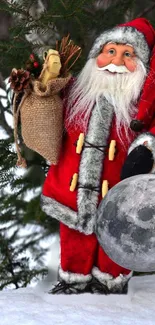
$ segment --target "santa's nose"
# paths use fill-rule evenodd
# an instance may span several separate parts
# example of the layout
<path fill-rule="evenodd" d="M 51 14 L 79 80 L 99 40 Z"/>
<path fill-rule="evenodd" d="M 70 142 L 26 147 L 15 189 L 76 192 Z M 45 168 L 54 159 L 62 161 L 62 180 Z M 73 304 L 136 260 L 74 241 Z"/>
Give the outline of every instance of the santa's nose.
<path fill-rule="evenodd" d="M 112 63 L 118 66 L 123 65 L 124 65 L 124 61 L 122 57 L 120 56 L 114 56 L 116 57 L 112 58 L 111 63 Z"/>

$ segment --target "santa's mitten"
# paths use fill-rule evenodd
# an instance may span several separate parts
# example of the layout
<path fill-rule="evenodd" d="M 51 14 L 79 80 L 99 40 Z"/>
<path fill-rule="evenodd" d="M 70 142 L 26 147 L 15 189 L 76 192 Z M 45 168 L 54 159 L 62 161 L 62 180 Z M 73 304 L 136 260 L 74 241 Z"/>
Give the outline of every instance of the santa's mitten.
<path fill-rule="evenodd" d="M 123 166 L 121 173 L 121 180 L 139 174 L 144 174 L 148 173 L 152 170 L 154 162 L 154 160 L 152 152 L 147 147 L 143 145 L 139 145 L 130 152 Z"/>

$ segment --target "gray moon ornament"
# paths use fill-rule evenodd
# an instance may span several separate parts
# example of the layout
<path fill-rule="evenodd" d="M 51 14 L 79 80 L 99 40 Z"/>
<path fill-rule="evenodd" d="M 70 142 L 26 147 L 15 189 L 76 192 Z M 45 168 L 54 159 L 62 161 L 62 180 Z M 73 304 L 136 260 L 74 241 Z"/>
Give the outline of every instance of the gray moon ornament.
<path fill-rule="evenodd" d="M 102 200 L 99 206 L 97 214 L 97 219 L 95 232 L 98 240 L 101 246 L 106 253 L 113 261 L 121 266 L 134 271 L 143 272 L 150 272 L 155 271 L 155 174 L 141 174 L 126 179 L 122 181 L 109 190 L 106 196 Z"/>

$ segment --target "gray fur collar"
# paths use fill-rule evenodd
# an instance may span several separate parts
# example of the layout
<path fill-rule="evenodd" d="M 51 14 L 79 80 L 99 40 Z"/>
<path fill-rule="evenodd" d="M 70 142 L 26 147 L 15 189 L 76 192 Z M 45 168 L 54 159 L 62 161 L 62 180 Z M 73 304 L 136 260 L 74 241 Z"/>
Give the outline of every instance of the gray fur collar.
<path fill-rule="evenodd" d="M 101 98 L 99 103 L 99 107 L 96 105 L 93 110 L 89 124 L 88 132 L 85 139 L 85 145 L 82 153 L 79 171 L 79 178 L 78 183 L 79 183 L 77 199 L 78 210 L 79 230 L 88 233 L 92 233 L 95 224 L 99 193 L 101 192 L 100 184 L 100 180 L 103 166 L 103 162 L 108 139 L 113 116 L 113 109 L 111 105 L 107 102 L 105 98 Z M 96 149 L 92 146 L 88 148 L 87 142 L 95 146 L 102 146 L 101 150 Z"/>
<path fill-rule="evenodd" d="M 106 99 L 102 97 L 99 102 L 99 106 L 95 105 L 90 119 L 87 135 L 86 135 L 84 148 L 82 153 L 81 158 L 79 169 L 78 190 L 77 196 L 77 200 L 78 212 L 76 212 L 58 202 L 51 198 L 46 197 L 42 195 L 42 208 L 44 212 L 53 217 L 57 219 L 70 227 L 75 229 L 86 234 L 90 234 L 94 232 L 94 228 L 96 217 L 97 208 L 98 202 L 98 198 L 100 191 L 100 180 L 103 166 L 103 162 L 111 125 L 113 117 L 113 107 L 108 103 Z M 92 146 L 101 146 L 103 150 L 98 150 Z M 88 144 L 89 142 L 91 145 L 90 147 Z"/>

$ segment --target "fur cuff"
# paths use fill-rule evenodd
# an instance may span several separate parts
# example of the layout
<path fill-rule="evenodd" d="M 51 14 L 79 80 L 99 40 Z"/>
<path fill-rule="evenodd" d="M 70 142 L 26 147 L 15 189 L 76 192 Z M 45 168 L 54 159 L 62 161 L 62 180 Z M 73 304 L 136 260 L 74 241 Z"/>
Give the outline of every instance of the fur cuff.
<path fill-rule="evenodd" d="M 73 210 L 66 206 L 60 203 L 52 198 L 42 195 L 41 196 L 41 207 L 44 212 L 48 215 L 60 221 L 65 224 L 71 228 L 75 229 L 76 228 L 77 220 L 77 213 Z"/>
<path fill-rule="evenodd" d="M 70 272 L 66 271 L 63 271 L 61 267 L 59 270 L 59 277 L 67 283 L 83 283 L 88 282 L 92 279 L 92 275 L 90 274 L 86 275 L 75 273 Z"/>
<path fill-rule="evenodd" d="M 155 136 L 150 133 L 144 133 L 140 135 L 132 142 L 132 143 L 130 147 L 129 146 L 128 154 L 134 149 L 138 146 L 141 145 L 145 145 L 152 153 L 154 160 L 155 161 Z M 151 171 L 151 173 L 155 173 L 155 162 L 154 164 L 154 165 Z"/>
<path fill-rule="evenodd" d="M 124 286 L 129 280 L 132 276 L 133 272 L 132 271 L 127 275 L 120 274 L 119 276 L 115 278 L 111 275 L 107 273 L 102 272 L 96 267 L 95 266 L 92 270 L 92 274 L 97 280 L 103 284 L 107 285 L 108 289 L 111 290 L 116 289 L 114 290 L 122 289 Z"/>
<path fill-rule="evenodd" d="M 85 228 L 81 226 L 80 218 L 77 212 L 62 204 L 52 198 L 45 196 L 42 193 L 41 198 L 41 207 L 42 209 L 47 215 L 52 217 L 63 223 L 72 229 L 78 230 L 78 231 L 87 235 L 91 234 L 94 232 L 94 228 L 95 220 L 91 221 Z"/>

